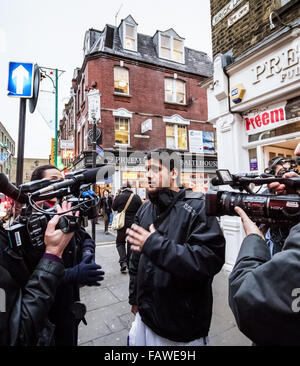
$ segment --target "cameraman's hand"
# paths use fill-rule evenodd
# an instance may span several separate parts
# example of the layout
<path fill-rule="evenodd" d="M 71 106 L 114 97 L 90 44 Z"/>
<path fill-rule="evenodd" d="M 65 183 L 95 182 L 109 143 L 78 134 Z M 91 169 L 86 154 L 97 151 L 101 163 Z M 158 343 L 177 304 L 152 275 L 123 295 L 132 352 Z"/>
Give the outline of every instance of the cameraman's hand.
<path fill-rule="evenodd" d="M 69 233 L 65 234 L 60 230 L 56 230 L 55 228 L 59 221 L 60 216 L 55 215 L 48 223 L 44 238 L 44 242 L 46 246 L 46 250 L 45 253 L 52 254 L 62 258 L 63 251 L 70 241 L 74 234 L 75 233 Z M 55 206 L 58 214 L 62 212 L 71 209 L 71 203 L 64 201 L 61 208 L 60 205 Z M 79 216 L 79 212 L 80 211 L 76 212 L 76 216 Z"/>
<path fill-rule="evenodd" d="M 89 255 L 84 256 L 82 261 L 77 265 L 73 267 L 66 270 L 63 280 L 64 283 L 75 283 L 79 285 L 96 286 L 100 286 L 100 281 L 104 280 L 104 275 L 105 273 L 101 270 L 101 266 L 95 263 L 94 258 L 94 253 L 87 254 Z"/>
<path fill-rule="evenodd" d="M 244 211 L 244 210 L 237 206 L 233 209 L 235 209 L 235 211 L 241 218 L 244 229 L 247 236 L 251 234 L 256 234 L 262 237 L 263 240 L 265 240 L 264 236 L 262 233 L 256 225 L 247 215 Z"/>
<path fill-rule="evenodd" d="M 269 190 L 273 191 L 276 195 L 285 194 L 285 190 L 286 188 L 284 184 L 280 184 L 279 182 L 273 182 L 268 185 Z M 293 172 L 288 172 L 283 175 L 283 178 L 299 177 L 299 175 L 297 173 Z"/>

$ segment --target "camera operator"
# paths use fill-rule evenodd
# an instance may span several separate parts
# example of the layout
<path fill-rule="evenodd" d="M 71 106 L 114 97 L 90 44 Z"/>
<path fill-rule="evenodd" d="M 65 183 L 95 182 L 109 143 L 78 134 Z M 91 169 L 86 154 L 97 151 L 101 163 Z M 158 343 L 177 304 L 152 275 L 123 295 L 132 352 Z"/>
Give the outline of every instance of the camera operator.
<path fill-rule="evenodd" d="M 235 265 L 229 279 L 229 304 L 237 322 L 239 329 L 257 345 L 300 345 L 300 334 L 299 301 L 300 267 L 300 223 L 293 227 L 284 243 L 282 251 L 271 257 L 266 241 L 262 233 L 241 208 L 235 206 L 235 210 L 240 216 L 247 236 L 243 242 Z M 270 184 L 269 188 L 274 190 L 278 194 L 285 193 L 286 186 L 276 182 Z M 299 176 L 294 172 L 284 173 L 283 177 L 287 178 Z M 300 156 L 300 143 L 294 152 L 296 156 Z"/>
<path fill-rule="evenodd" d="M 80 303 L 80 292 L 79 290 L 81 286 L 100 286 L 100 283 L 103 279 L 104 272 L 100 270 L 102 266 L 95 264 L 95 243 L 84 229 L 76 231 L 63 254 L 62 258 L 65 268 L 65 272 L 58 287 L 54 303 L 50 310 L 49 317 L 50 321 L 55 325 L 54 340 L 56 346 L 77 345 L 78 333 L 78 326 L 81 320 L 86 324 L 84 317 L 86 311 L 84 304 Z M 63 179 L 62 173 L 54 166 L 50 165 L 45 165 L 36 168 L 32 175 L 31 180 L 38 180 L 44 178 L 51 180 L 56 180 Z M 44 209 L 54 205 L 56 200 L 44 202 Z"/>
<path fill-rule="evenodd" d="M 6 231 L 0 227 L 0 289 L 5 291 L 5 309 L 0 309 L 0 345 L 20 345 L 24 346 L 37 345 L 49 345 L 51 342 L 53 327 L 47 319 L 49 311 L 54 299 L 56 290 L 60 279 L 64 273 L 64 268 L 62 257 L 64 250 L 72 238 L 74 233 L 65 234 L 60 230 L 55 229 L 60 217 L 56 214 L 48 223 L 44 238 L 45 248 L 45 252 L 43 256 L 32 273 L 30 273 L 27 267 L 25 258 L 16 254 L 9 246 L 9 240 Z M 64 202 L 61 207 L 57 205 L 56 209 L 58 213 L 70 208 L 70 205 Z"/>
<path fill-rule="evenodd" d="M 266 231 L 265 237 L 271 253 L 271 256 L 281 251 L 285 240 L 288 236 L 289 232 L 293 225 L 288 225 L 282 226 L 274 224 L 269 225 L 262 225 L 260 228 Z M 296 164 L 295 160 L 291 159 L 287 159 L 282 157 L 275 157 L 269 161 L 268 167 L 265 171 L 265 173 L 271 174 L 277 177 L 282 177 L 285 173 L 290 172 L 295 172 Z M 267 190 L 262 193 L 264 194 L 278 194 L 276 190 L 277 184 L 272 183 L 268 185 Z M 286 192 L 281 191 L 281 194 L 285 194 Z"/>

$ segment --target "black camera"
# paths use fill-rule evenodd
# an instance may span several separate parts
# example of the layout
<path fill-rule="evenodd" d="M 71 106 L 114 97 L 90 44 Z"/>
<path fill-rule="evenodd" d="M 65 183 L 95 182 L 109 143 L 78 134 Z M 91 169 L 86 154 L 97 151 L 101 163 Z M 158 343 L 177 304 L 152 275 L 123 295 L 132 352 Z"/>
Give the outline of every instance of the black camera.
<path fill-rule="evenodd" d="M 19 252 L 29 249 L 36 248 L 42 248 L 44 241 L 44 236 L 48 222 L 54 215 L 61 215 L 57 227 L 65 233 L 77 231 L 83 226 L 87 226 L 89 219 L 94 219 L 97 215 L 97 206 L 99 202 L 99 198 L 94 192 L 89 189 L 90 185 L 96 182 L 98 174 L 104 178 L 113 175 L 114 171 L 114 167 L 105 165 L 100 168 L 89 169 L 72 172 L 67 175 L 65 180 L 50 181 L 45 179 L 30 182 L 22 185 L 18 188 L 11 184 L 3 173 L 0 173 L 0 191 L 20 203 L 24 203 L 21 214 L 16 222 L 11 226 L 6 228 L 11 248 Z M 55 207 L 45 208 L 36 203 L 46 201 L 55 198 L 59 204 L 64 199 L 71 203 L 71 209 L 66 212 L 57 213 Z M 79 216 L 73 215 L 76 211 L 79 211 Z"/>
<path fill-rule="evenodd" d="M 241 207 L 254 222 L 261 223 L 277 224 L 281 225 L 290 224 L 294 225 L 300 221 L 300 197 L 298 193 L 300 192 L 300 177 L 285 178 L 273 176 L 269 174 L 239 174 L 235 175 L 230 173 L 229 170 L 217 170 L 217 177 L 213 178 L 211 182 L 214 186 L 225 185 L 229 185 L 234 189 L 238 189 L 240 192 L 228 191 L 220 191 L 208 190 L 206 194 L 206 214 L 209 216 L 221 216 L 225 215 L 234 216 L 238 216 L 234 209 L 236 206 Z M 278 182 L 285 185 L 289 190 L 289 194 L 284 195 L 266 194 L 259 194 L 251 189 L 251 185 L 262 186 L 274 182 Z"/>

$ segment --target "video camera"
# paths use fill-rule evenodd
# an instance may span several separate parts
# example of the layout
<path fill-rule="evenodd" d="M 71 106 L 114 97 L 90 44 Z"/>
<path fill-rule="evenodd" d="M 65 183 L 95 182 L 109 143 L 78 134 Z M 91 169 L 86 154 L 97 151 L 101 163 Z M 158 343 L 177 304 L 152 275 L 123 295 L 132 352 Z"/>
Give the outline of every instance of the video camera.
<path fill-rule="evenodd" d="M 283 225 L 294 225 L 300 221 L 300 177 L 284 178 L 264 173 L 262 174 L 232 174 L 227 170 L 217 170 L 217 177 L 214 177 L 211 182 L 213 186 L 228 185 L 234 189 L 238 189 L 240 192 L 228 191 L 220 191 L 208 190 L 206 194 L 206 214 L 209 216 L 221 216 L 225 215 L 234 216 L 238 216 L 234 209 L 236 206 L 241 207 L 252 220 L 257 223 L 265 223 Z M 284 195 L 277 195 L 269 193 L 258 194 L 258 191 L 254 192 L 250 185 L 260 186 L 260 190 L 264 186 L 273 182 L 278 182 L 285 185 L 289 193 Z"/>
<path fill-rule="evenodd" d="M 87 226 L 88 220 L 97 217 L 97 206 L 99 202 L 99 197 L 90 189 L 90 185 L 94 183 L 99 179 L 106 179 L 114 174 L 114 170 L 113 166 L 105 165 L 99 168 L 81 170 L 67 173 L 64 180 L 52 180 L 42 179 L 23 184 L 18 188 L 9 182 L 5 174 L 0 173 L 0 192 L 2 192 L 16 201 L 23 204 L 21 214 L 12 226 L 5 228 L 9 239 L 10 247 L 16 251 L 21 252 L 29 248 L 40 248 L 44 243 L 44 234 L 49 220 L 55 215 L 62 215 L 59 220 L 57 227 L 65 233 L 73 232 L 78 230 L 83 226 Z M 43 207 L 43 202 L 55 198 L 59 204 L 64 198 L 71 203 L 71 209 L 57 214 L 55 206 L 48 208 Z M 79 216 L 65 214 L 69 212 L 74 213 L 79 210 Z"/>

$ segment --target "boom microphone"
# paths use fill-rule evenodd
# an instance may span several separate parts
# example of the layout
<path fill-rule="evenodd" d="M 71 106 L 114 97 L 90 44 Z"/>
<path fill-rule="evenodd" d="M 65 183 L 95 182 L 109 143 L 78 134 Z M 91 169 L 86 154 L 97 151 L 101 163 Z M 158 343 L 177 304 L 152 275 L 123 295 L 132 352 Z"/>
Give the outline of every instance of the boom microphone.
<path fill-rule="evenodd" d="M 114 166 L 106 165 L 99 168 L 88 169 L 84 171 L 76 172 L 76 170 L 73 174 L 68 173 L 67 177 L 68 179 L 55 183 L 39 190 L 33 193 L 32 196 L 35 196 L 63 188 L 72 186 L 76 184 L 92 184 L 97 182 L 95 181 L 102 179 L 106 179 L 114 174 L 115 169 Z"/>
<path fill-rule="evenodd" d="M 28 202 L 28 198 L 27 195 L 23 194 L 18 188 L 9 182 L 7 177 L 4 173 L 0 173 L 0 192 L 1 192 L 14 200 L 20 203 L 26 203 Z"/>

